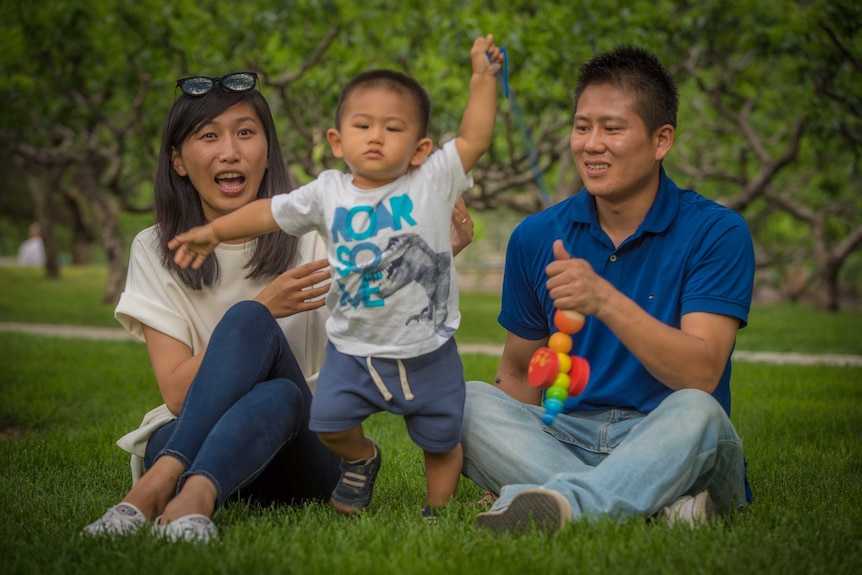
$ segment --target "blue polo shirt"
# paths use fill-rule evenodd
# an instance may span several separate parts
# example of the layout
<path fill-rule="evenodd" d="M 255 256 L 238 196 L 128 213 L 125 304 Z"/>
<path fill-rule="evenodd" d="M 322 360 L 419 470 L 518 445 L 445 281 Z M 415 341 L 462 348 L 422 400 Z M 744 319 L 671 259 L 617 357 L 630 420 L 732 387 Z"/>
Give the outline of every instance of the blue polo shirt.
<path fill-rule="evenodd" d="M 502 309 L 497 321 L 506 329 L 521 338 L 533 340 L 545 338 L 555 331 L 552 320 L 555 308 L 547 290 L 545 268 L 553 261 L 552 242 L 560 238 L 571 256 L 587 260 L 596 271 L 655 318 L 678 329 L 682 315 L 693 312 L 706 312 L 739 318 L 741 328 L 746 325 L 752 296 L 755 262 L 752 239 L 745 220 L 737 213 L 690 190 L 680 189 L 662 170 L 657 198 L 636 232 L 616 248 L 599 225 L 594 199 L 585 189 L 558 204 L 524 219 L 513 232 L 508 243 L 503 286 Z M 673 391 L 653 377 L 603 323 L 588 316 L 583 329 L 573 336 L 572 354 L 588 359 L 592 373 L 584 393 L 566 401 L 565 411 L 628 408 L 648 413 Z M 731 364 L 729 359 L 714 395 L 729 415 Z"/>

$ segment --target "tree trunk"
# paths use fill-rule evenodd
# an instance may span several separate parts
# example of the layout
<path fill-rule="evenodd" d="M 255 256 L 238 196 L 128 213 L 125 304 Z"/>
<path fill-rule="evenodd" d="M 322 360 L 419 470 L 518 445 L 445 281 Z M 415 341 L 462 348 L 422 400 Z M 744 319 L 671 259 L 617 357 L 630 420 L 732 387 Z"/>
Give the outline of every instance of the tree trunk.
<path fill-rule="evenodd" d="M 124 255 L 124 247 L 119 221 L 119 213 L 117 207 L 108 194 L 100 192 L 98 181 L 93 172 L 91 166 L 84 165 L 79 167 L 76 177 L 79 189 L 89 201 L 93 211 L 95 221 L 100 222 L 101 230 L 101 240 L 106 259 L 108 270 L 108 277 L 102 299 L 104 303 L 115 304 L 118 300 L 124 286 L 127 270 Z"/>
<path fill-rule="evenodd" d="M 74 189 L 64 194 L 65 199 L 71 213 L 71 260 L 73 265 L 88 265 L 91 261 L 92 247 L 96 239 L 96 234 L 87 209 L 87 204 Z"/>
<path fill-rule="evenodd" d="M 818 260 L 815 272 L 814 293 L 814 302 L 817 309 L 828 311 L 839 311 L 840 307 L 838 276 L 840 268 L 840 261 L 833 258 L 829 258 L 824 260 Z"/>
<path fill-rule="evenodd" d="M 57 183 L 58 177 L 54 170 L 45 170 L 49 182 L 45 183 L 45 178 L 38 177 L 28 172 L 26 178 L 27 185 L 34 204 L 35 219 L 39 226 L 45 249 L 46 260 L 45 265 L 46 277 L 57 280 L 60 276 L 60 257 L 59 248 L 53 230 L 54 221 L 51 198 L 51 194 Z"/>

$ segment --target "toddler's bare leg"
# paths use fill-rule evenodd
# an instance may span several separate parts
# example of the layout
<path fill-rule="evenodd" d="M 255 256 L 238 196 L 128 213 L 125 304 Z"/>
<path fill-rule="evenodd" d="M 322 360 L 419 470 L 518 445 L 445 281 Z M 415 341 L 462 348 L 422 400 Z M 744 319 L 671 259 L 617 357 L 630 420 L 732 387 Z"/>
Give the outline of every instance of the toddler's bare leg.
<path fill-rule="evenodd" d="M 462 447 L 459 443 L 456 447 L 446 453 L 436 453 L 424 452 L 426 473 L 427 491 L 427 497 L 425 505 L 437 508 L 445 507 L 457 491 L 457 487 L 461 472 L 463 459 Z"/>

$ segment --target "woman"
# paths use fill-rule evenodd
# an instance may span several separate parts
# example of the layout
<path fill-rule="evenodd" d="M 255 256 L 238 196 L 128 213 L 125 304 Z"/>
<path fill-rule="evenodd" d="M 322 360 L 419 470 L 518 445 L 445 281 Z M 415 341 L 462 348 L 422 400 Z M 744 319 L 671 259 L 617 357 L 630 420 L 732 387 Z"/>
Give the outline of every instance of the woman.
<path fill-rule="evenodd" d="M 297 239 L 278 232 L 253 240 L 221 245 L 200 270 L 179 270 L 167 248 L 168 240 L 181 231 L 230 212 L 255 199 L 269 197 L 289 188 L 270 108 L 255 87 L 256 74 L 238 73 L 217 78 L 189 77 L 176 83 L 182 90 L 165 123 L 154 190 L 156 225 L 139 233 L 133 242 L 126 288 L 114 314 L 129 331 L 145 341 L 164 404 L 147 414 L 141 427 L 117 442 L 132 453 L 134 485 L 121 502 L 83 530 L 92 535 L 131 533 L 154 520 L 156 530 L 171 539 L 208 540 L 218 536 L 211 518 L 216 508 L 239 490 L 261 501 L 291 503 L 328 498 L 339 476 L 338 461 L 307 428 L 312 386 L 322 363 L 326 343 L 324 299 L 328 286 L 324 242 L 314 233 Z M 453 248 L 456 252 L 472 240 L 472 223 L 462 201 L 453 212 Z"/>

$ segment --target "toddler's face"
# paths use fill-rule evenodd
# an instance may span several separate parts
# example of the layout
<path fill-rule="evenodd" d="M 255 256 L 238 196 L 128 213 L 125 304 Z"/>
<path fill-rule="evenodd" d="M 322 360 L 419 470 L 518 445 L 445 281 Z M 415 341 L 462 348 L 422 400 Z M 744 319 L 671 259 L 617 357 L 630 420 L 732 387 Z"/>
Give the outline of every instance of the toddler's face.
<path fill-rule="evenodd" d="M 354 177 L 354 184 L 360 188 L 375 188 L 393 181 L 405 173 L 416 158 L 418 147 L 421 141 L 418 134 L 419 116 L 416 102 L 409 94 L 382 87 L 356 88 L 345 103 L 339 131 L 331 130 L 329 136 L 335 156 L 344 158 Z"/>

